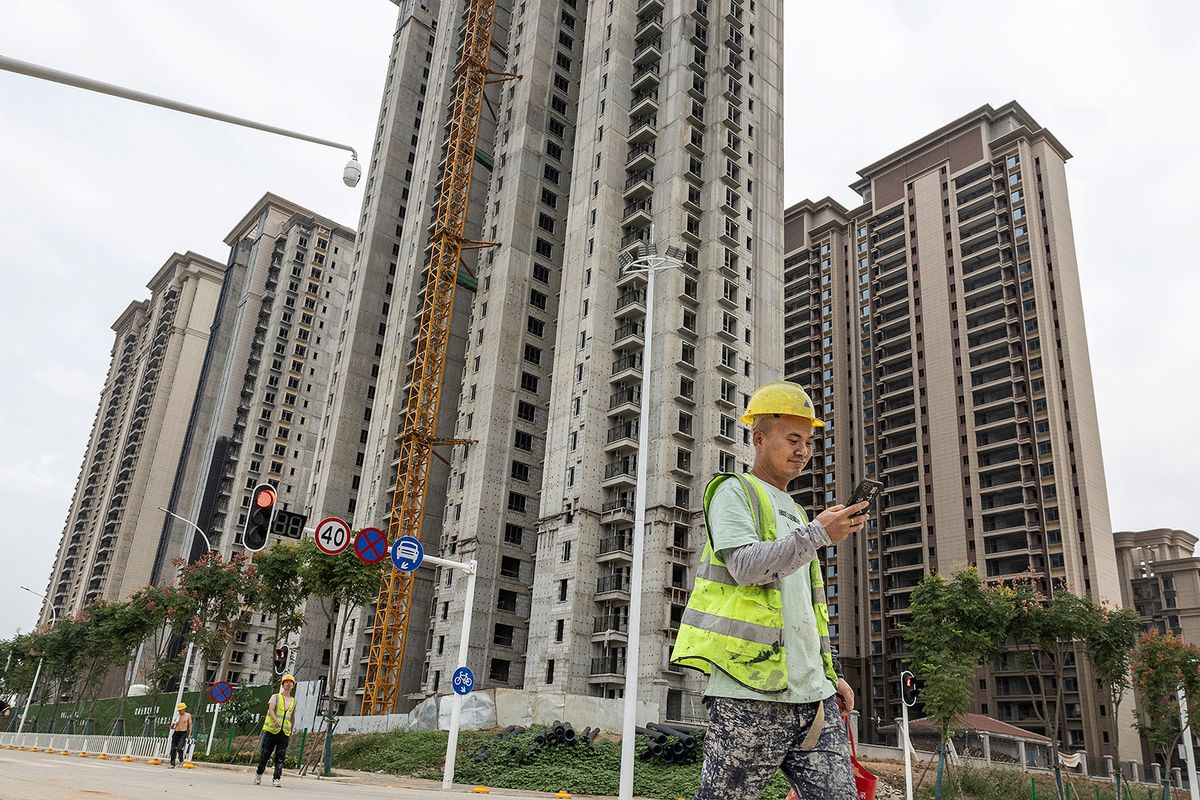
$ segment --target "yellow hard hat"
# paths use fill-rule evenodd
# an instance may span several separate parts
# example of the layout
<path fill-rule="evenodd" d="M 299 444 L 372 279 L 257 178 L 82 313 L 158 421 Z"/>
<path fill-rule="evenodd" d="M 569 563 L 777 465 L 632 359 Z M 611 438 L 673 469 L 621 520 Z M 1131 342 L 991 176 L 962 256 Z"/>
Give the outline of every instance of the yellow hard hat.
<path fill-rule="evenodd" d="M 814 427 L 823 427 L 824 423 L 816 417 L 813 403 L 807 392 L 798 384 L 787 381 L 780 381 L 766 384 L 757 389 L 751 397 L 741 421 L 747 424 L 753 424 L 754 418 L 760 415 L 782 415 L 795 416 L 810 420 Z"/>
<path fill-rule="evenodd" d="M 281 679 L 281 684 L 289 681 L 296 685 L 297 681 L 294 675 L 289 673 L 284 675 Z"/>
<path fill-rule="evenodd" d="M 182 702 L 181 702 L 177 704 L 176 710 L 178 711 L 182 711 L 186 709 L 186 704 Z"/>

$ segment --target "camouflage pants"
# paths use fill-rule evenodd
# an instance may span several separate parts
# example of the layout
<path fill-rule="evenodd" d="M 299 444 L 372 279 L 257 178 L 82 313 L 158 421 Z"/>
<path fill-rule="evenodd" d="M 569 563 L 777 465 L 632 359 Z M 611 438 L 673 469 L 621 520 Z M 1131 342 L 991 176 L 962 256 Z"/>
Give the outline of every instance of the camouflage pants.
<path fill-rule="evenodd" d="M 815 719 L 817 703 L 795 704 L 717 697 L 709 701 L 710 726 L 704 740 L 704 759 L 699 790 L 694 800 L 756 800 L 779 768 L 802 800 L 858 800 L 851 768 L 849 739 L 834 697 L 825 700 L 825 723 L 816 748 L 808 751 L 798 749 Z"/>

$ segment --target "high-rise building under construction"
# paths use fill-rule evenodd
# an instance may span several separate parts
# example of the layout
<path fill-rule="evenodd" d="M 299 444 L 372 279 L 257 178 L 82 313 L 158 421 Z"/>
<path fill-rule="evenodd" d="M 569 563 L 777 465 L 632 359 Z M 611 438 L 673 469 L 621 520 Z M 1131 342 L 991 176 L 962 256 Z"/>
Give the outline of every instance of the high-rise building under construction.
<path fill-rule="evenodd" d="M 751 449 L 736 419 L 754 385 L 782 375 L 782 344 L 777 336 L 782 314 L 781 4 L 751 0 L 593 0 L 500 2 L 493 33 L 492 70 L 518 76 L 492 83 L 479 131 L 467 237 L 498 244 L 463 258 L 437 435 L 465 439 L 431 470 L 421 538 L 430 551 L 480 563 L 469 659 L 481 684 L 613 697 L 622 695 L 642 347 L 651 332 L 656 340 L 648 481 L 647 592 L 642 694 L 676 718 L 694 711 L 697 680 L 668 668 L 666 659 L 703 535 L 696 518 L 705 481 L 712 471 L 741 468 Z M 334 363 L 332 412 L 324 426 L 312 494 L 312 513 L 350 513 L 357 525 L 385 526 L 391 503 L 405 397 L 465 7 L 465 3 L 402 3 L 356 247 L 345 341 Z M 406 639 L 401 691 L 409 697 L 448 692 L 464 605 L 460 575 L 419 569 Z M 679 248 L 684 265 L 658 282 L 655 332 L 645 331 L 645 280 L 620 272 L 618 257 L 648 243 Z M 358 707 L 374 615 L 368 608 L 351 621 L 357 632 L 340 653 L 335 698 L 350 710 Z"/>
<path fill-rule="evenodd" d="M 1045 592 L 1061 586 L 1099 601 L 1120 596 L 1066 181 L 1067 149 L 1018 104 L 982 107 L 870 165 L 853 185 L 864 202 L 851 210 L 830 199 L 793 205 L 785 216 L 785 368 L 788 378 L 808 386 L 826 423 L 810 470 L 794 484 L 802 506 L 817 509 L 846 499 L 860 477 L 884 481 L 881 508 L 862 535 L 829 550 L 826 567 L 833 636 L 859 694 L 868 733 L 900 716 L 899 675 L 906 657 L 902 635 L 912 590 L 930 570 L 947 574 L 972 564 L 987 581 L 1031 576 Z M 1099 755 L 1107 745 L 1113 716 L 1080 654 L 1067 655 L 1061 713 L 1064 743 Z M 1022 661 L 1005 657 L 979 676 L 974 710 L 1043 733 Z"/>

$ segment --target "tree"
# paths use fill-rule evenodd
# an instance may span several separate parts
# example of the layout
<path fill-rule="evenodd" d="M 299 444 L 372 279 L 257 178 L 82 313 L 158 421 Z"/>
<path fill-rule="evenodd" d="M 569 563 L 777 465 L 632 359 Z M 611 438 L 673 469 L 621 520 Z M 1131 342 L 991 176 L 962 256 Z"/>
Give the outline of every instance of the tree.
<path fill-rule="evenodd" d="M 994 593 L 1012 606 L 1012 646 L 1020 655 L 1026 667 L 1025 680 L 1029 694 L 1034 698 L 1033 709 L 1050 739 L 1051 757 L 1059 800 L 1065 797 L 1058 747 L 1059 713 L 1063 703 L 1063 674 L 1067 653 L 1073 650 L 1075 639 L 1086 639 L 1086 633 L 1098 624 L 1099 612 L 1089 599 L 1080 597 L 1064 589 L 1057 589 L 1048 597 L 1037 588 L 1035 577 L 1015 579 L 1009 586 L 995 588 Z"/>
<path fill-rule="evenodd" d="M 169 655 L 172 642 L 184 635 L 185 627 L 191 620 L 192 601 L 183 595 L 179 586 L 147 586 L 135 593 L 132 600 L 147 616 L 148 635 L 142 643 L 143 655 L 148 654 L 147 666 L 143 670 L 144 678 L 156 692 L 166 692 L 182 671 L 182 660 L 178 654 L 173 658 Z M 136 681 L 139 675 L 131 675 L 131 683 Z"/>
<path fill-rule="evenodd" d="M 1105 605 L 1097 610 L 1097 623 L 1083 634 L 1086 643 L 1088 659 L 1094 676 L 1100 681 L 1108 697 L 1114 723 L 1112 727 L 1112 747 L 1116 756 L 1116 795 L 1120 798 L 1122 778 L 1120 751 L 1120 737 L 1121 727 L 1119 713 L 1120 706 L 1132 685 L 1131 666 L 1144 620 L 1132 609 L 1114 609 Z"/>
<path fill-rule="evenodd" d="M 971 567 L 956 574 L 950 583 L 938 574 L 927 575 L 913 591 L 910 600 L 911 621 L 901 627 L 905 643 L 912 654 L 911 666 L 922 683 L 920 694 L 923 709 L 936 722 L 940 738 L 937 795 L 941 794 L 941 778 L 947 743 L 958 720 L 969 711 L 974 696 L 971 685 L 980 662 L 995 656 L 1011 620 L 1011 607 L 1002 602 L 983 585 L 975 568 Z"/>
<path fill-rule="evenodd" d="M 5 664 L 4 672 L 0 674 L 0 697 L 9 698 L 24 695 L 30 691 L 36 669 L 37 657 L 31 653 L 33 638 L 30 634 L 19 634 L 10 639 L 0 642 L 0 661 Z M 7 718 L 0 724 L 7 731 L 15 729 L 15 721 L 20 717 L 19 710 L 14 702 L 14 707 L 8 714 Z"/>
<path fill-rule="evenodd" d="M 223 664 L 225 653 L 234 636 L 244 630 L 250 622 L 252 609 L 256 607 L 258 586 L 256 569 L 246 553 L 236 553 L 226 562 L 217 551 L 210 551 L 195 562 L 185 566 L 181 559 L 176 559 L 177 565 L 182 567 L 179 582 L 179 591 L 183 599 L 180 609 L 190 612 L 190 637 L 205 662 L 217 660 Z"/>
<path fill-rule="evenodd" d="M 1200 662 L 1200 648 L 1185 643 L 1172 633 L 1161 634 L 1157 631 L 1152 631 L 1140 638 L 1132 663 L 1133 684 L 1136 690 L 1139 704 L 1137 726 L 1139 730 L 1162 758 L 1162 763 L 1169 769 L 1174 753 L 1182 735 L 1177 691 L 1183 688 L 1189 709 L 1200 708 L 1200 678 L 1197 673 Z"/>
<path fill-rule="evenodd" d="M 327 728 L 323 774 L 331 774 L 332 746 L 332 734 L 334 721 L 332 695 L 338 654 L 342 648 L 345 631 L 345 622 L 353 608 L 368 604 L 377 598 L 385 568 L 393 568 L 387 560 L 374 564 L 363 563 L 349 548 L 336 556 L 327 555 L 318 549 L 313 541 L 307 539 L 299 547 L 302 566 L 301 570 L 305 594 L 316 599 L 330 628 L 336 631 L 336 646 L 332 652 L 326 678 Z"/>
<path fill-rule="evenodd" d="M 124 713 L 128 698 L 130 687 L 137 679 L 135 672 L 139 653 L 155 633 L 167 623 L 167 605 L 162 602 L 162 594 L 153 587 L 146 587 L 134 593 L 122 606 L 119 613 L 110 621 L 114 649 L 120 654 L 117 663 L 126 663 L 121 700 L 111 733 L 115 735 L 124 735 L 125 727 Z"/>
<path fill-rule="evenodd" d="M 305 620 L 302 609 L 305 593 L 301 572 L 303 564 L 299 546 L 280 541 L 268 549 L 256 553 L 253 559 L 257 572 L 259 608 L 262 612 L 271 615 L 274 620 L 274 635 L 273 642 L 276 646 L 290 634 L 299 630 Z"/>

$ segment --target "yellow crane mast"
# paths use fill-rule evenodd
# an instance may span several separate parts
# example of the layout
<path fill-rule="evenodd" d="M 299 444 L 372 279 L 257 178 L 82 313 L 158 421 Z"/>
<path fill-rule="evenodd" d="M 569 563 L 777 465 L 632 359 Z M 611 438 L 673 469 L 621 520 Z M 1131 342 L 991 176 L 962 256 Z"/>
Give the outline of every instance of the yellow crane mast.
<path fill-rule="evenodd" d="M 476 0 L 468 6 L 463 42 L 456 71 L 446 148 L 432 233 L 412 372 L 400 442 L 399 462 L 388 529 L 389 542 L 403 535 L 419 536 L 423 519 L 430 462 L 436 446 L 454 444 L 458 441 L 437 439 L 436 430 L 455 290 L 462 251 L 493 246 L 492 242 L 464 240 L 464 234 L 480 118 L 487 84 L 517 76 L 493 73 L 488 67 L 497 0 Z M 368 715 L 391 713 L 396 708 L 409 623 L 413 585 L 413 574 L 392 569 L 387 572 L 379 594 L 365 680 L 362 713 Z"/>

